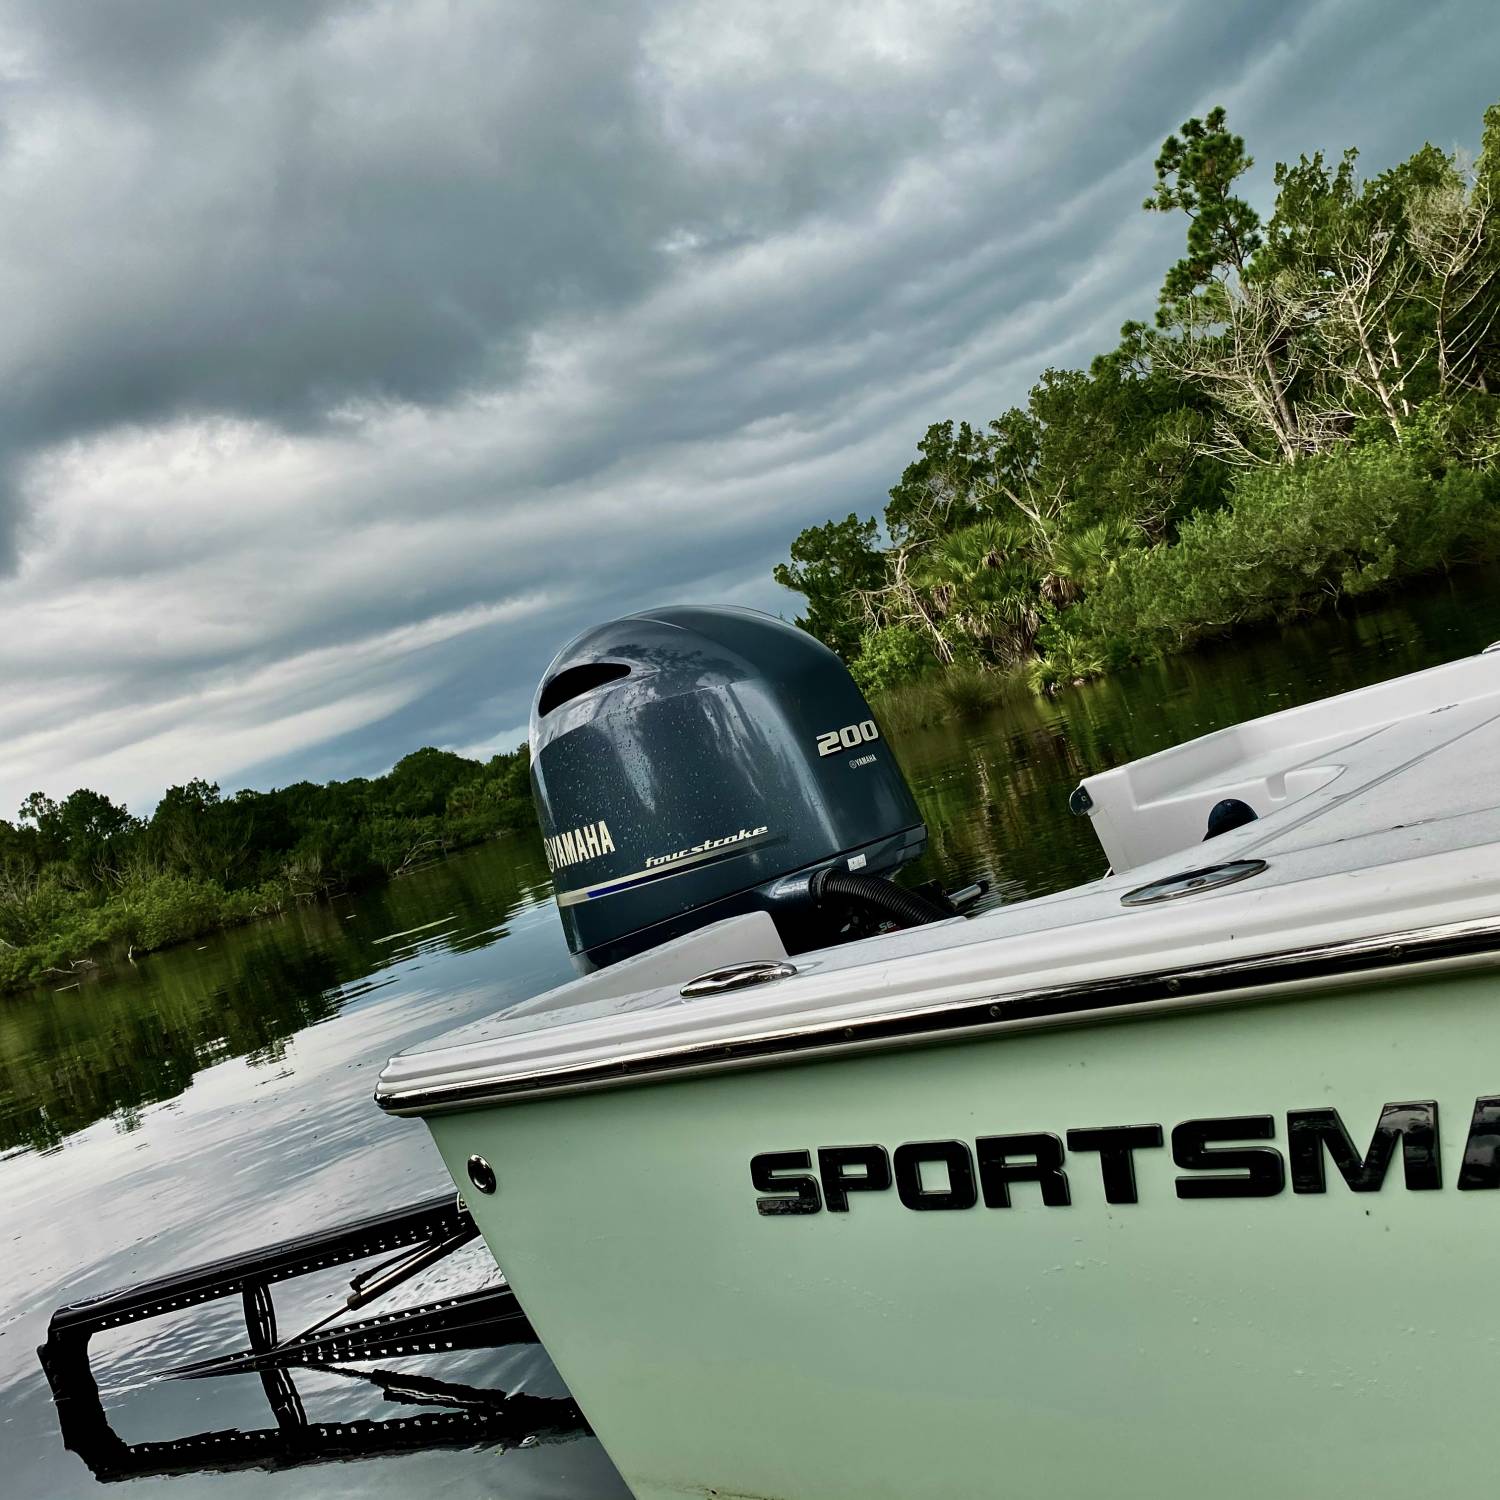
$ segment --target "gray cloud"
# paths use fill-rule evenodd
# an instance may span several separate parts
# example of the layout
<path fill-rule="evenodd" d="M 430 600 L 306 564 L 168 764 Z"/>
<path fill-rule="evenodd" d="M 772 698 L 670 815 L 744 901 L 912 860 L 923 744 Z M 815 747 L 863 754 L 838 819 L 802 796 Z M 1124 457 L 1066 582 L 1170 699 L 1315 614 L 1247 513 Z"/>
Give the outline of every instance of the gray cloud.
<path fill-rule="evenodd" d="M 1486 24 L 1479 4 L 1158 6 L 739 6 L 231 5 L 181 0 L 113 7 L 31 0 L 0 18 L 1 287 L 8 311 L 0 373 L 0 669 L 12 690 L 0 713 L 0 811 L 35 784 L 64 792 L 79 779 L 139 799 L 199 769 L 233 784 L 370 771 L 426 740 L 472 747 L 519 734 L 532 681 L 557 643 L 594 617 L 667 597 L 731 598 L 791 611 L 767 574 L 799 527 L 851 509 L 874 511 L 929 420 L 988 416 L 1019 398 L 1042 366 L 1084 360 L 1150 302 L 1181 229 L 1138 212 L 1157 144 L 1183 117 L 1222 99 L 1258 157 L 1254 188 L 1265 196 L 1276 157 L 1358 142 L 1375 168 L 1421 144 L 1473 141 L 1493 80 L 1465 29 Z"/>

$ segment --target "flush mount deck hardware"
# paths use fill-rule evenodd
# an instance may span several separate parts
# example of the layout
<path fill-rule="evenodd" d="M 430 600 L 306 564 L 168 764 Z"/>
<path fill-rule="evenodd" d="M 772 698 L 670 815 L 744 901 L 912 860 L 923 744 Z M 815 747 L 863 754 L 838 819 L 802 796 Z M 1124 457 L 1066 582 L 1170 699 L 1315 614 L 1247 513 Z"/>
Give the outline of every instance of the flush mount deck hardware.
<path fill-rule="evenodd" d="M 1225 886 L 1255 876 L 1267 868 L 1266 860 L 1246 859 L 1182 871 L 1134 889 L 1121 897 L 1121 904 L 1130 907 L 1142 906 L 1178 899 Z"/>
<path fill-rule="evenodd" d="M 695 998 L 719 994 L 793 976 L 798 972 L 794 965 L 785 962 L 765 960 L 743 963 L 708 972 L 686 983 L 679 992 L 685 998 Z"/>

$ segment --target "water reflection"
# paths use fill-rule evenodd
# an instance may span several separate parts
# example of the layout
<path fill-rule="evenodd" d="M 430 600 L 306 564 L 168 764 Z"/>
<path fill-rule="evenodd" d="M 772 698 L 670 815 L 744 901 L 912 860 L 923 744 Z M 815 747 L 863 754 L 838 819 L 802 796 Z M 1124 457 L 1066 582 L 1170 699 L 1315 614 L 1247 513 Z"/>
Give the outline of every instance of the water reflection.
<path fill-rule="evenodd" d="M 423 870 L 376 890 L 225 933 L 202 945 L 145 956 L 131 969 L 59 991 L 41 990 L 0 1000 L 0 1154 L 22 1147 L 45 1151 L 99 1118 L 115 1116 L 123 1129 L 132 1129 L 142 1108 L 181 1095 L 199 1069 L 228 1057 L 274 1064 L 289 1038 L 388 983 L 389 966 L 431 952 L 481 950 L 505 935 L 505 920 L 548 890 L 545 864 L 536 841 L 517 836 Z M 445 913 L 435 924 L 430 915 L 437 905 Z"/>

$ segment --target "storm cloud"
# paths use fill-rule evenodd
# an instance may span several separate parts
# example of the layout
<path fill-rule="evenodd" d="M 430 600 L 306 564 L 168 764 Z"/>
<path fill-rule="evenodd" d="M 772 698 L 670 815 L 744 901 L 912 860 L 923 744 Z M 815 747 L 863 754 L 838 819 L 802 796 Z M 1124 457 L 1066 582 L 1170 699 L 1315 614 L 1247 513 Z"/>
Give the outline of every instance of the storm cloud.
<path fill-rule="evenodd" d="M 1251 189 L 1265 201 L 1275 160 L 1356 143 L 1375 170 L 1423 143 L 1472 145 L 1495 86 L 1487 4 L 1265 3 L 1238 5 L 747 4 L 217 3 L 213 0 L 12 0 L 0 22 L 0 814 L 38 787 L 60 795 L 83 783 L 147 806 L 165 785 L 201 773 L 230 786 L 375 772 L 423 742 L 483 753 L 518 740 L 535 677 L 564 638 L 602 615 L 668 600 L 735 601 L 793 613 L 768 573 L 800 527 L 852 509 L 873 514 L 930 420 L 985 419 L 1019 399 L 1040 370 L 1106 348 L 1124 318 L 1146 314 L 1182 228 L 1139 211 L 1160 139 L 1186 116 L 1223 101 L 1258 161 Z"/>

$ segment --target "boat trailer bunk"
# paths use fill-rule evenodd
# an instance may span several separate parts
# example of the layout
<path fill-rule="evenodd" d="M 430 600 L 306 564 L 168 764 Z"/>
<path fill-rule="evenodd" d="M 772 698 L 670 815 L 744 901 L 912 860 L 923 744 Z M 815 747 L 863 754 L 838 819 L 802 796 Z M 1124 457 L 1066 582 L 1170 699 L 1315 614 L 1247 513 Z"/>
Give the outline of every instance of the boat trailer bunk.
<path fill-rule="evenodd" d="M 480 1231 L 452 1191 L 400 1210 L 386 1212 L 86 1299 L 55 1311 L 39 1356 L 54 1397 L 63 1441 L 100 1481 L 243 1468 L 287 1468 L 317 1462 L 432 1448 L 522 1444 L 589 1431 L 572 1399 L 501 1391 L 417 1374 L 350 1366 L 365 1362 L 539 1342 L 509 1286 L 493 1286 L 351 1320 L 344 1320 L 476 1239 Z M 129 1443 L 112 1428 L 91 1360 L 90 1343 L 97 1334 L 234 1296 L 243 1302 L 246 1348 L 158 1372 L 163 1379 L 202 1379 L 257 1373 L 276 1425 L 246 1431 L 230 1428 L 159 1441 Z M 386 1420 L 310 1421 L 293 1377 L 297 1369 L 330 1372 L 366 1382 L 390 1402 L 419 1410 Z M 296 1335 L 279 1338 L 272 1287 L 372 1257 L 384 1257 L 351 1278 L 348 1292 L 326 1316 Z"/>

